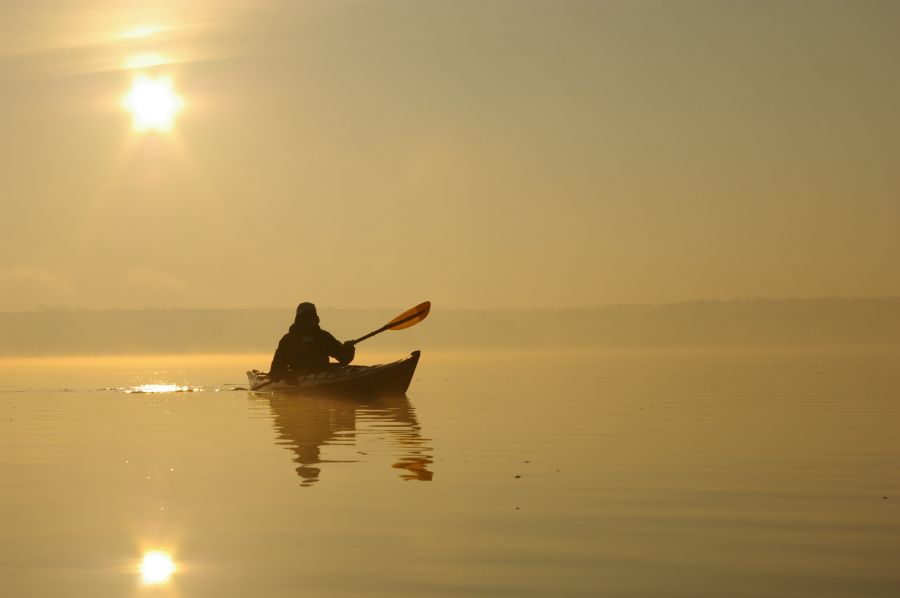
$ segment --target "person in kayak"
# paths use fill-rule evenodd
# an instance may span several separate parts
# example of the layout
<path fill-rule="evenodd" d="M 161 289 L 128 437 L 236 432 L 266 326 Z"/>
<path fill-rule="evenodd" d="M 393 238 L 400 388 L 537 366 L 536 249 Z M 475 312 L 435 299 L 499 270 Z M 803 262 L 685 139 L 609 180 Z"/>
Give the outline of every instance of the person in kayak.
<path fill-rule="evenodd" d="M 325 369 L 329 362 L 329 357 L 333 357 L 342 365 L 350 364 L 355 355 L 355 345 L 350 341 L 341 343 L 332 335 L 319 327 L 319 319 L 314 303 L 304 302 L 297 307 L 295 320 L 288 333 L 283 336 L 278 345 L 270 369 L 269 378 L 274 382 Z"/>

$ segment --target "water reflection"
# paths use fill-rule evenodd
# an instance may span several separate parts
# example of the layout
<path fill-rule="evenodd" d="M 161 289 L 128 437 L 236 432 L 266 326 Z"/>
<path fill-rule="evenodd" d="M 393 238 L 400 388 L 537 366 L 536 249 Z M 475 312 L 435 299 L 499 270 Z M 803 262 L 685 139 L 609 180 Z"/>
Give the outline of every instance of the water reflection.
<path fill-rule="evenodd" d="M 362 400 L 349 398 L 303 396 L 275 394 L 267 397 L 278 435 L 278 443 L 289 447 L 295 454 L 296 471 L 301 479 L 301 485 L 308 486 L 318 482 L 324 463 L 360 461 L 356 458 L 344 459 L 322 459 L 323 446 L 330 445 L 358 446 L 365 435 L 379 442 L 387 441 L 391 448 L 394 468 L 402 470 L 400 477 L 409 480 L 430 481 L 434 475 L 427 467 L 432 463 L 431 448 L 425 444 L 429 440 L 421 436 L 421 430 L 412 405 L 406 396 L 382 397 Z M 354 454 L 365 454 L 358 451 Z"/>
<path fill-rule="evenodd" d="M 181 385 L 173 384 L 145 384 L 125 389 L 125 393 L 132 394 L 158 393 L 192 392 L 199 389 Z"/>

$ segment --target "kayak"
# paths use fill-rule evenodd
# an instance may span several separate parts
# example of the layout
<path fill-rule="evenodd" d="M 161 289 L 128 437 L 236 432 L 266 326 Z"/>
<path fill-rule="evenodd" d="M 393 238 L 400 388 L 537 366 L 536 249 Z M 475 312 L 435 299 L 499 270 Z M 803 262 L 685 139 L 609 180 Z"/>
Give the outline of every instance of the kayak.
<path fill-rule="evenodd" d="M 334 364 L 322 371 L 301 376 L 289 381 L 270 382 L 267 373 L 253 370 L 247 372 L 251 391 L 279 393 L 279 392 L 313 394 L 376 395 L 403 395 L 409 386 L 420 356 L 420 351 L 416 350 L 406 357 L 393 363 L 367 366 Z"/>

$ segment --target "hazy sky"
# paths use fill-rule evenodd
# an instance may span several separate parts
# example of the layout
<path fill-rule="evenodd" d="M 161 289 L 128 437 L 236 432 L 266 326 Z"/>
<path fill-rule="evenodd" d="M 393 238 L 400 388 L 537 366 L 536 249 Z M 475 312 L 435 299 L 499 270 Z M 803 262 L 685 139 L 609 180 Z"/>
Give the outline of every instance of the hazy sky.
<path fill-rule="evenodd" d="M 900 1 L 479 1 L 199 1 L 161 2 L 6 0 L 0 6 L 0 196 L 0 309 L 23 309 L 40 304 L 94 307 L 188 307 L 289 306 L 302 299 L 339 307 L 406 307 L 425 299 L 447 307 L 565 306 L 743 297 L 875 296 L 900 295 Z M 170 132 L 137 132 L 121 102 L 137 74 L 168 76 L 185 103 Z M 142 69 L 125 66 L 136 62 L 164 64 Z"/>

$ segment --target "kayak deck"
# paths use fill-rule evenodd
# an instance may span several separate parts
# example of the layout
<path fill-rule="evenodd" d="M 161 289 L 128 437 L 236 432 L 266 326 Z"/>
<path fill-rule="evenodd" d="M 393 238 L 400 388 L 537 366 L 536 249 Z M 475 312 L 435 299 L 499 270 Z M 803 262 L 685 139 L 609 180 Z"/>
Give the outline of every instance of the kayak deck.
<path fill-rule="evenodd" d="M 400 360 L 387 364 L 366 366 L 354 365 L 333 365 L 322 371 L 300 376 L 289 381 L 271 382 L 266 373 L 256 370 L 247 371 L 251 391 L 315 394 L 340 394 L 351 395 L 404 394 L 409 386 L 420 356 L 419 350 Z"/>

